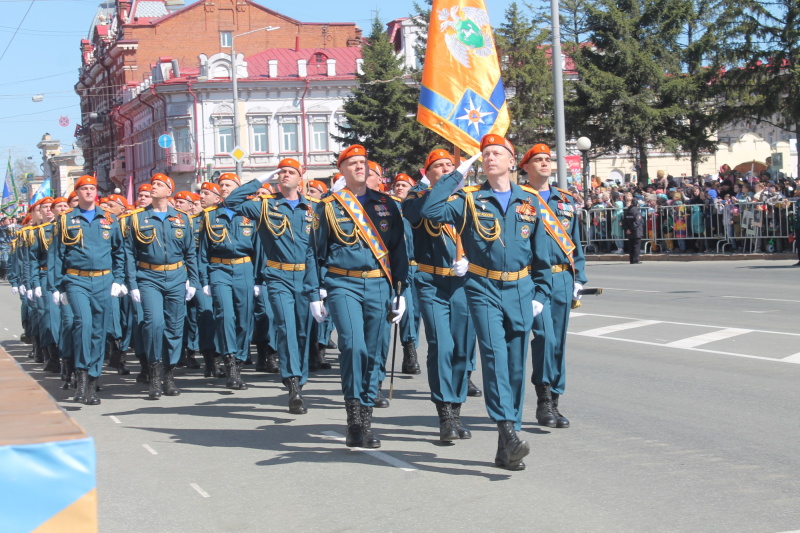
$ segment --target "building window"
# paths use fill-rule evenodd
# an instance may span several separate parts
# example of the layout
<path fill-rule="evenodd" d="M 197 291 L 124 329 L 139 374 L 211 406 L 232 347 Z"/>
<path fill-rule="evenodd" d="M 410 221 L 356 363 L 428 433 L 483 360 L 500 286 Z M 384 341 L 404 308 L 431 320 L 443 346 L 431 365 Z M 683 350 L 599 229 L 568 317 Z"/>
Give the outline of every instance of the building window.
<path fill-rule="evenodd" d="M 226 48 L 230 48 L 232 45 L 232 32 L 220 32 L 220 43 L 221 47 Z"/>
<path fill-rule="evenodd" d="M 266 124 L 254 124 L 252 127 L 253 142 L 252 147 L 252 152 L 259 153 L 264 153 L 268 152 L 268 130 Z"/>
<path fill-rule="evenodd" d="M 281 134 L 281 152 L 286 153 L 295 153 L 299 152 L 298 125 L 297 123 L 291 123 L 285 122 L 281 124 L 280 132 Z"/>
<path fill-rule="evenodd" d="M 233 144 L 233 127 L 228 127 L 226 126 L 217 128 L 217 153 L 222 154 L 228 154 L 232 152 L 234 147 Z"/>
<path fill-rule="evenodd" d="M 312 61 L 315 63 L 319 64 L 323 64 L 327 63 L 327 59 L 328 59 L 326 55 L 322 53 L 317 53 L 313 56 Z"/>
<path fill-rule="evenodd" d="M 328 126 L 327 122 L 315 122 L 311 124 L 312 144 L 312 151 L 318 151 L 325 152 L 329 151 L 329 141 Z"/>
<path fill-rule="evenodd" d="M 192 151 L 192 146 L 191 139 L 188 128 L 173 128 L 173 135 L 175 143 L 174 146 L 175 146 L 174 150 L 178 153 L 188 153 Z"/>

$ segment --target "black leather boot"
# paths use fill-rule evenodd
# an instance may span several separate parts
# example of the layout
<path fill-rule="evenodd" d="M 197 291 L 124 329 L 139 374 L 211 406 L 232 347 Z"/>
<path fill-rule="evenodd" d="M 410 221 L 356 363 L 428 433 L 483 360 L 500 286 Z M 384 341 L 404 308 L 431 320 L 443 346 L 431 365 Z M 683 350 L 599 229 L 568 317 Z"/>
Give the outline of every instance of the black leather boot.
<path fill-rule="evenodd" d="M 205 366 L 204 373 L 204 377 L 208 378 L 211 377 L 215 377 L 216 373 L 216 365 L 214 356 L 214 352 L 210 350 L 204 350 L 202 354 Z"/>
<path fill-rule="evenodd" d="M 149 364 L 149 373 L 150 377 L 149 398 L 155 400 L 160 399 L 162 395 L 162 389 L 163 367 L 162 360 Z"/>
<path fill-rule="evenodd" d="M 149 364 L 145 355 L 137 355 L 136 357 L 140 363 L 141 367 L 140 373 L 137 375 L 136 382 L 145 384 L 150 383 L 150 377 Z"/>
<path fill-rule="evenodd" d="M 239 375 L 239 367 L 236 360 L 233 355 L 229 354 L 225 356 L 224 360 L 227 377 L 226 384 L 226 388 L 237 390 L 246 390 L 247 387 L 241 379 Z"/>
<path fill-rule="evenodd" d="M 369 406 L 361 406 L 361 426 L 363 437 L 363 448 L 372 448 L 370 449 L 380 448 L 381 444 L 380 440 L 375 436 L 371 428 L 371 424 L 373 411 L 373 407 Z"/>
<path fill-rule="evenodd" d="M 327 370 L 332 368 L 331 364 L 326 358 L 326 353 L 327 347 L 323 344 L 312 341 L 312 345 L 318 345 L 318 353 L 317 351 L 319 369 L 323 370 Z"/>
<path fill-rule="evenodd" d="M 308 363 L 310 372 L 315 372 L 320 369 L 319 364 L 319 348 L 317 343 L 312 341 L 310 341 L 308 353 L 309 360 Z"/>
<path fill-rule="evenodd" d="M 382 382 L 379 382 L 378 393 L 376 398 L 374 401 L 374 408 L 389 408 L 390 404 L 389 400 L 382 395 Z"/>
<path fill-rule="evenodd" d="M 498 449 L 495 461 L 495 465 L 514 471 L 519 470 L 523 470 L 525 466 L 522 459 L 531 452 L 528 442 L 519 439 L 514 428 L 514 422 L 510 421 L 502 421 L 497 423 L 499 434 Z"/>
<path fill-rule="evenodd" d="M 61 363 L 61 368 L 62 390 L 69 390 L 75 369 L 74 368 L 74 359 L 68 358 L 62 358 Z"/>
<path fill-rule="evenodd" d="M 60 373 L 59 351 L 56 344 L 51 344 L 45 348 L 45 354 L 47 358 L 43 370 L 44 372 L 55 373 Z"/>
<path fill-rule="evenodd" d="M 269 373 L 279 373 L 280 371 L 278 364 L 278 356 L 277 351 L 272 348 L 271 346 L 267 345 L 266 372 Z"/>
<path fill-rule="evenodd" d="M 555 393 L 551 392 L 552 402 L 552 411 L 555 416 L 556 420 L 556 428 L 569 428 L 570 424 L 569 420 L 561 414 L 558 408 L 559 399 L 560 395 Z"/>
<path fill-rule="evenodd" d="M 471 432 L 465 427 L 461 421 L 460 417 L 460 413 L 462 404 L 458 403 L 452 403 L 452 410 L 457 432 L 460 439 L 470 439 L 472 436 Z"/>
<path fill-rule="evenodd" d="M 415 375 L 421 373 L 420 364 L 419 366 L 416 348 L 413 342 L 402 343 L 404 356 L 402 364 L 402 373 Z"/>
<path fill-rule="evenodd" d="M 482 391 L 475 385 L 471 379 L 472 372 L 468 372 L 467 377 L 468 375 L 468 389 L 467 396 L 472 397 L 482 397 Z"/>
<path fill-rule="evenodd" d="M 87 397 L 88 389 L 88 369 L 76 369 L 75 373 L 77 377 L 77 389 L 76 394 L 73 399 L 76 403 L 85 403 Z"/>
<path fill-rule="evenodd" d="M 223 358 L 220 354 L 215 354 L 215 359 L 216 377 L 220 378 L 227 377 L 224 363 Z"/>
<path fill-rule="evenodd" d="M 244 366 L 246 362 L 237 359 L 235 363 L 237 370 L 237 377 L 239 386 L 239 390 L 247 390 L 248 386 L 243 380 L 242 374 L 243 370 L 243 366 Z"/>
<path fill-rule="evenodd" d="M 299 378 L 295 376 L 283 380 L 289 391 L 289 412 L 293 414 L 306 414 L 308 409 L 304 406 L 304 402 L 300 392 Z"/>
<path fill-rule="evenodd" d="M 440 425 L 440 441 L 449 442 L 459 440 L 459 435 L 456 427 L 451 405 L 450 403 L 435 401 Z"/>
<path fill-rule="evenodd" d="M 34 363 L 44 363 L 44 357 L 43 350 L 40 344 L 39 336 L 33 336 L 33 345 Z"/>
<path fill-rule="evenodd" d="M 267 345 L 264 343 L 259 343 L 256 345 L 257 351 L 257 359 L 255 369 L 256 372 L 267 372 Z"/>
<path fill-rule="evenodd" d="M 250 345 L 248 345 L 246 358 L 244 362 L 243 361 L 243 365 L 251 365 L 255 362 L 253 362 L 250 350 Z"/>
<path fill-rule="evenodd" d="M 556 428 L 557 424 L 556 416 L 553 412 L 551 392 L 549 382 L 541 385 L 535 385 L 536 395 L 537 393 L 537 406 L 536 415 L 537 421 L 540 425 L 552 428 Z"/>
<path fill-rule="evenodd" d="M 130 373 L 126 366 L 126 353 L 124 350 L 120 349 L 118 340 L 112 340 L 112 349 L 109 366 L 117 370 L 119 375 L 129 375 Z"/>
<path fill-rule="evenodd" d="M 345 404 L 347 416 L 347 425 L 346 446 L 351 447 L 362 447 L 363 443 L 363 434 L 361 424 L 361 405 L 359 400 L 356 399 L 346 400 Z"/>
<path fill-rule="evenodd" d="M 175 367 L 171 365 L 167 365 L 166 370 L 164 374 L 164 380 L 163 384 L 164 394 L 168 396 L 176 396 L 180 395 L 180 390 L 176 385 L 174 379 L 174 369 Z"/>
<path fill-rule="evenodd" d="M 196 350 L 187 349 L 186 360 L 186 367 L 190 369 L 195 370 L 200 369 L 200 365 L 196 359 Z"/>
<path fill-rule="evenodd" d="M 97 389 L 97 377 L 88 376 L 87 393 L 84 403 L 87 405 L 99 405 L 101 402 L 100 398 L 96 395 Z"/>

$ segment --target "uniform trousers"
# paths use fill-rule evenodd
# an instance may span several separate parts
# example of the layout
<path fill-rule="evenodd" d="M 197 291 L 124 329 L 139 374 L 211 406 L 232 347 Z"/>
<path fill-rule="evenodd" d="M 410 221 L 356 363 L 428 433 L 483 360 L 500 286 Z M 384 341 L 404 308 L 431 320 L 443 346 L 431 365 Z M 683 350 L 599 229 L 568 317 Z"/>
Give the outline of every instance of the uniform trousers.
<path fill-rule="evenodd" d="M 309 370 L 309 341 L 311 329 L 310 299 L 296 289 L 303 284 L 304 271 L 285 271 L 268 268 L 265 273 L 269 302 L 272 308 L 276 343 L 279 359 L 279 364 L 282 378 L 298 377 L 301 385 L 307 382 Z"/>
<path fill-rule="evenodd" d="M 149 363 L 163 361 L 165 365 L 174 366 L 179 361 L 182 343 L 184 319 L 186 310 L 185 303 L 185 294 L 186 272 L 181 270 L 160 272 L 139 270 L 136 275 L 141 297 L 142 319 L 140 323 L 142 347 Z"/>
<path fill-rule="evenodd" d="M 552 393 L 563 394 L 565 386 L 566 371 L 565 358 L 565 349 L 568 325 L 572 300 L 574 281 L 572 271 L 566 270 L 559 273 L 552 273 L 552 291 L 549 299 L 544 305 L 543 311 L 533 320 L 532 332 L 534 336 L 531 343 L 533 368 L 532 381 L 535 385 L 550 384 Z"/>
<path fill-rule="evenodd" d="M 209 278 L 212 292 L 213 312 L 216 329 L 216 346 L 221 355 L 233 355 L 236 360 L 245 361 L 248 355 L 250 342 L 252 337 L 254 297 L 254 269 L 251 261 L 239 264 L 211 264 L 209 271 Z"/>
<path fill-rule="evenodd" d="M 110 312 L 111 302 L 110 289 L 114 278 L 109 274 L 101 276 L 89 277 L 66 275 L 65 280 L 67 298 L 73 314 L 73 346 L 76 369 L 87 369 L 90 377 L 100 377 L 105 351 L 105 344 L 108 327 L 111 316 Z"/>

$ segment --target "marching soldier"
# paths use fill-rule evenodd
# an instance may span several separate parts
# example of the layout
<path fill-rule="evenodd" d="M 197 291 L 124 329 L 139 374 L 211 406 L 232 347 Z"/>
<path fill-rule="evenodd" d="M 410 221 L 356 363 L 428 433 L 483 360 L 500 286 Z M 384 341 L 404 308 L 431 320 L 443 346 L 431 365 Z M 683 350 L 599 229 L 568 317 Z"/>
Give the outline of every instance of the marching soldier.
<path fill-rule="evenodd" d="M 200 350 L 199 346 L 198 315 L 198 308 L 201 297 L 197 293 L 194 298 L 186 303 L 186 315 L 184 327 L 183 347 L 181 359 L 178 366 L 185 366 L 191 369 L 199 369 L 200 365 L 196 360 L 196 355 Z M 189 214 L 193 225 L 195 220 L 195 210 L 193 193 L 186 191 L 181 191 L 175 194 L 175 208 Z M 196 239 L 196 246 L 200 241 Z M 193 236 L 196 236 L 193 231 Z"/>
<path fill-rule="evenodd" d="M 195 247 L 189 215 L 181 212 L 170 206 L 168 200 L 174 188 L 174 180 L 163 174 L 157 173 L 151 177 L 150 206 L 133 211 L 129 217 L 130 237 L 125 241 L 128 248 L 128 281 L 131 298 L 142 305 L 141 327 L 143 346 L 148 360 L 150 379 L 149 395 L 150 399 L 160 399 L 162 392 L 168 396 L 180 395 L 180 391 L 174 381 L 173 371 L 180 357 L 186 301 L 193 299 L 198 283 L 198 276 Z"/>
<path fill-rule="evenodd" d="M 514 147 L 500 135 L 486 135 L 481 141 L 481 153 L 460 166 L 458 170 L 441 178 L 425 197 L 420 216 L 434 222 L 452 224 L 462 236 L 466 256 L 470 259 L 465 284 L 465 290 L 477 335 L 481 355 L 486 405 L 490 418 L 498 424 L 499 436 L 495 465 L 511 470 L 525 469 L 522 459 L 530 452 L 528 442 L 519 439 L 516 431 L 520 431 L 524 398 L 527 341 L 534 314 L 538 314 L 549 296 L 551 270 L 541 255 L 546 235 L 537 214 L 540 208 L 538 198 L 533 189 L 525 190 L 511 181 L 511 171 L 515 164 Z M 472 186 L 459 190 L 465 172 L 480 155 L 483 159 L 483 169 L 488 179 L 482 186 Z"/>
<path fill-rule="evenodd" d="M 36 232 L 41 220 L 40 200 L 30 205 L 28 215 L 29 225 L 25 226 L 21 232 L 23 247 L 19 256 L 22 281 L 25 290 L 29 332 L 32 343 L 32 353 L 35 363 L 44 363 L 44 348 L 41 342 L 42 317 L 35 300 L 35 291 L 32 287 L 31 272 L 30 268 L 31 262 L 30 250 L 36 240 Z"/>
<path fill-rule="evenodd" d="M 461 423 L 460 414 L 462 404 L 466 401 L 468 389 L 467 367 L 468 355 L 475 350 L 475 333 L 469 313 L 464 287 L 468 264 L 466 259 L 458 257 L 458 237 L 452 225 L 433 222 L 421 217 L 420 213 L 427 190 L 411 190 L 403 204 L 404 216 L 414 229 L 414 249 L 418 264 L 415 285 L 417 293 L 416 302 L 420 308 L 428 342 L 427 370 L 432 400 L 436 406 L 440 422 L 440 441 L 451 441 L 471 438 L 471 432 Z M 428 156 L 425 166 L 425 174 L 432 186 L 436 184 L 442 176 L 450 174 L 455 168 L 450 154 L 444 150 L 434 150 Z"/>
<path fill-rule="evenodd" d="M 346 187 L 326 198 L 316 206 L 321 225 L 316 237 L 316 246 L 308 249 L 310 256 L 316 251 L 318 259 L 328 267 L 321 284 L 327 292 L 327 301 L 339 336 L 341 379 L 347 414 L 347 447 L 379 448 L 380 442 L 371 429 L 373 409 L 378 392 L 383 350 L 388 332 L 385 322 L 388 313 L 393 323 L 399 323 L 405 311 L 405 299 L 402 294 L 408 284 L 408 258 L 405 245 L 402 217 L 396 204 L 389 196 L 369 189 L 367 185 L 367 153 L 363 146 L 353 145 L 340 152 L 337 164 L 344 177 Z M 319 323 L 327 316 L 316 268 L 308 268 L 304 290 L 311 300 L 311 313 Z M 400 284 L 399 295 L 392 299 L 392 289 Z"/>
<path fill-rule="evenodd" d="M 70 388 L 74 374 L 74 363 L 75 359 L 73 327 L 73 316 L 72 308 L 68 305 L 58 305 L 60 320 L 60 331 L 58 345 L 58 349 L 61 359 L 61 369 L 62 389 L 67 390 Z M 72 209 L 69 205 L 67 198 L 61 197 L 54 198 L 52 209 L 56 223 L 63 214 L 68 212 Z M 45 276 L 45 289 L 47 289 L 47 276 Z M 48 293 L 48 299 L 53 299 Z M 75 193 L 71 193 L 71 196 L 75 197 Z"/>
<path fill-rule="evenodd" d="M 129 375 L 130 371 L 126 368 L 125 355 L 126 346 L 122 344 L 124 326 L 128 319 L 130 308 L 130 301 L 127 295 L 127 287 L 119 297 L 111 300 L 111 310 L 112 314 L 107 342 L 108 365 L 116 370 L 121 375 Z M 126 212 L 127 202 L 125 198 L 118 194 L 113 194 L 106 198 L 105 204 L 101 203 L 101 207 L 117 220 Z"/>
<path fill-rule="evenodd" d="M 256 252 L 256 219 L 240 215 L 224 204 L 206 208 L 203 215 L 199 256 L 201 284 L 205 295 L 212 298 L 216 331 L 216 346 L 223 357 L 227 376 L 226 388 L 246 391 L 247 386 L 241 377 L 240 371 L 248 356 L 252 333 L 254 297 L 259 295 L 260 289 L 255 283 L 253 259 Z M 222 201 L 239 188 L 240 180 L 235 173 L 223 173 L 217 181 Z"/>
<path fill-rule="evenodd" d="M 323 323 L 317 323 L 316 320 L 312 321 L 311 340 L 309 347 L 309 370 L 313 372 L 319 369 L 328 369 L 332 368 L 330 363 L 326 358 L 326 353 L 333 329 L 333 323 L 331 318 L 327 317 Z M 329 189 L 326 184 L 318 180 L 310 180 L 307 185 L 308 189 L 308 197 L 312 199 L 320 200 L 327 194 Z"/>
<path fill-rule="evenodd" d="M 547 427 L 568 428 L 571 422 L 559 412 L 559 398 L 564 393 L 566 371 L 565 358 L 565 347 L 572 299 L 580 300 L 579 292 L 587 282 L 585 274 L 585 261 L 580 239 L 580 232 L 575 201 L 569 192 L 550 186 L 549 181 L 551 173 L 551 152 L 547 144 L 535 144 L 526 154 L 520 165 L 529 176 L 529 185 L 539 193 L 541 206 L 539 213 L 548 236 L 542 255 L 552 267 L 552 288 L 550 298 L 545 301 L 542 312 L 534 318 L 532 348 L 533 371 L 531 379 L 537 393 L 537 406 L 536 417 L 539 424 Z"/>
<path fill-rule="evenodd" d="M 74 401 L 92 405 L 100 404 L 100 398 L 96 395 L 97 379 L 101 374 L 110 309 L 110 298 L 121 295 L 124 278 L 124 254 L 122 238 L 117 222 L 108 217 L 95 203 L 98 182 L 91 176 L 86 175 L 79 178 L 74 185 L 78 200 L 77 208 L 61 214 L 54 229 L 53 242 L 48 250 L 47 287 L 54 303 L 70 306 L 73 314 L 74 364 L 77 377 L 77 390 Z"/>
<path fill-rule="evenodd" d="M 312 229 L 318 229 L 319 223 L 315 209 L 317 202 L 301 194 L 302 168 L 298 161 L 288 158 L 279 161 L 277 177 L 278 192 L 252 201 L 247 200 L 261 185 L 258 180 L 254 180 L 233 193 L 226 201 L 227 206 L 246 216 L 258 221 L 261 228 L 262 257 L 267 259 L 260 273 L 265 280 L 269 299 L 274 315 L 274 324 L 281 375 L 284 385 L 289 389 L 289 412 L 295 414 L 305 414 L 307 410 L 300 392 L 307 381 L 309 369 L 309 338 L 311 330 L 310 299 L 296 289 L 302 285 L 307 269 L 317 267 L 313 261 L 308 261 L 307 250 L 311 244 L 310 237 Z"/>

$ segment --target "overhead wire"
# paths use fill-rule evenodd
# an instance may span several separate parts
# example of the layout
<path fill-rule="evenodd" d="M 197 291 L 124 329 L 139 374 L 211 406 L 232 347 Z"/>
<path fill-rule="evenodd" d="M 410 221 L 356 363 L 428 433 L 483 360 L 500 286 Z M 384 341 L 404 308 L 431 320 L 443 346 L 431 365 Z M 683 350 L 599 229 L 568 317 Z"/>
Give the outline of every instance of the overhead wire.
<path fill-rule="evenodd" d="M 25 13 L 16 28 L 5 48 L 0 56 L 0 60 L 1 62 L 13 42 L 17 34 L 21 27 L 31 10 L 36 0 L 31 0 L 31 1 Z"/>

